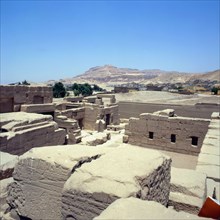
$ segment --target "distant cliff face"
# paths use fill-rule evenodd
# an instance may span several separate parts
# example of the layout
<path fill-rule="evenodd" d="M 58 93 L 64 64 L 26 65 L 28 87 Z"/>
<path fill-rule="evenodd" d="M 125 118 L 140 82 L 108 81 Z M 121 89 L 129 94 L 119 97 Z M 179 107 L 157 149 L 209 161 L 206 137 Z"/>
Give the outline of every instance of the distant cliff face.
<path fill-rule="evenodd" d="M 94 81 L 102 83 L 111 83 L 116 82 L 120 83 L 127 82 L 131 82 L 135 81 L 138 82 L 154 78 L 158 76 L 158 73 L 143 70 L 143 71 L 135 69 L 123 68 L 118 68 L 113 66 L 107 65 L 104 66 L 91 68 L 83 74 L 79 76 L 73 78 L 73 79 Z"/>
<path fill-rule="evenodd" d="M 83 83 L 85 82 L 99 84 L 99 83 L 104 84 L 118 84 L 135 82 L 144 84 L 153 83 L 157 84 L 158 83 L 183 83 L 190 80 L 200 79 L 203 80 L 215 80 L 219 81 L 219 70 L 202 74 L 196 74 L 188 73 L 173 71 L 165 71 L 157 69 L 149 70 L 142 70 L 126 68 L 119 68 L 114 66 L 108 65 L 104 65 L 106 66 L 101 66 L 93 67 L 84 73 L 75 77 L 67 79 L 62 79 L 61 81 L 66 84 L 71 84 L 75 82 L 79 83 Z M 51 80 L 50 82 L 55 82 Z"/>

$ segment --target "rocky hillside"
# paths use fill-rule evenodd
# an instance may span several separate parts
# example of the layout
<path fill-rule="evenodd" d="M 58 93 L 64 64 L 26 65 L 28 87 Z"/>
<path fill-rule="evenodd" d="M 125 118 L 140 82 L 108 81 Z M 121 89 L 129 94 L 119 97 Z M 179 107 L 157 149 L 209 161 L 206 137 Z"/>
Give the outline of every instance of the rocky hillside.
<path fill-rule="evenodd" d="M 89 70 L 82 74 L 72 78 L 65 79 L 59 80 L 66 84 L 71 84 L 75 82 L 79 83 L 83 83 L 87 82 L 93 84 L 103 84 L 110 85 L 128 83 L 133 82 L 145 84 L 154 83 L 154 84 L 163 83 L 179 83 L 177 82 L 183 83 L 187 81 L 198 79 L 205 80 L 209 79 L 210 80 L 219 80 L 219 70 L 217 71 L 201 74 L 195 74 L 182 72 L 172 71 L 165 71 L 157 69 L 149 70 L 142 70 L 126 68 L 119 68 L 114 66 L 108 65 L 103 66 L 99 66 L 91 68 Z M 50 81 L 47 83 L 52 83 L 55 81 Z"/>
<path fill-rule="evenodd" d="M 205 80 L 216 81 L 220 82 L 220 70 L 214 70 L 216 71 L 209 72 L 202 74 L 197 74 L 191 77 L 191 80 Z"/>

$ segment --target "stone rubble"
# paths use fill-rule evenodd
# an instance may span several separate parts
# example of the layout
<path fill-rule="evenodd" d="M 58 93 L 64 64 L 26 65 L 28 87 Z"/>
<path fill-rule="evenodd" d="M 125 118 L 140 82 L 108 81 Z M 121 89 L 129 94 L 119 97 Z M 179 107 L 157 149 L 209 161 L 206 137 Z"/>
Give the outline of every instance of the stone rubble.
<path fill-rule="evenodd" d="M 14 168 L 15 166 L 18 161 L 18 159 L 19 157 L 15 155 L 12 155 L 8 153 L 2 152 L 0 150 L 0 180 L 6 179 L 12 177 L 12 172 L 13 174 Z"/>
<path fill-rule="evenodd" d="M 208 218 L 202 218 L 195 215 L 190 214 L 182 212 L 178 212 L 174 210 L 171 208 L 167 208 L 156 202 L 152 201 L 145 201 L 135 198 L 129 197 L 131 198 L 122 198 L 117 200 L 107 207 L 99 216 L 94 218 L 94 220 L 119 220 L 117 219 L 124 220 L 132 220 L 136 219 L 141 220 L 145 220 L 150 219 L 148 220 L 157 219 L 176 219 L 174 220 L 180 219 L 184 220 L 187 219 L 191 220 L 194 219 L 198 219 L 202 220 Z"/>
<path fill-rule="evenodd" d="M 206 175 L 202 173 L 200 173 L 194 170 L 182 169 L 172 167 L 171 172 L 171 185 L 169 202 L 169 206 L 173 206 L 175 210 L 180 211 L 182 211 L 197 215 L 206 197 Z"/>

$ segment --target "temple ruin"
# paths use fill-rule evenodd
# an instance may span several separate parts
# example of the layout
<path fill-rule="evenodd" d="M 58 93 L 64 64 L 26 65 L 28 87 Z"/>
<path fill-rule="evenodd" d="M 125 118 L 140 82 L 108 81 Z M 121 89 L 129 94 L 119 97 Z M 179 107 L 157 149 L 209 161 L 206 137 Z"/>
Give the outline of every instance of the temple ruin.
<path fill-rule="evenodd" d="M 207 196 L 211 196 L 215 193 L 216 198 L 220 200 L 220 166 L 219 162 L 220 152 L 220 119 L 219 112 L 215 112 L 208 118 L 181 117 L 172 109 L 165 109 L 151 113 L 142 112 L 138 117 L 120 118 L 118 105 L 113 94 L 99 94 L 87 97 L 67 97 L 61 100 L 53 100 L 51 87 L 13 86 L 1 86 L 1 104 L 0 125 L 1 129 L 0 138 L 0 216 L 3 220 L 10 219 L 73 219 L 77 220 L 92 219 L 160 219 L 164 218 L 175 219 L 202 219 L 198 214 Z M 195 160 L 195 166 L 182 166 L 183 163 L 187 164 L 191 159 Z M 177 162 L 182 158 L 182 164 Z"/>

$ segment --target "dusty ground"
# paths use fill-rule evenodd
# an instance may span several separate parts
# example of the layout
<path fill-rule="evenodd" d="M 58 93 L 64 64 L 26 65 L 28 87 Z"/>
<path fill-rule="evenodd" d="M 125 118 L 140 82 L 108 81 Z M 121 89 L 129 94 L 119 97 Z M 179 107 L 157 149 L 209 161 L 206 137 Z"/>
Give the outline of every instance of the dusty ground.
<path fill-rule="evenodd" d="M 163 104 L 165 103 L 168 104 L 178 104 L 193 105 L 197 103 L 216 103 L 220 104 L 220 96 L 208 95 L 201 94 L 185 95 L 167 92 L 157 91 L 136 91 L 138 92 L 123 93 L 119 93 L 115 94 L 116 100 L 119 101 L 128 101 L 141 102 L 148 103 L 146 102 Z"/>
<path fill-rule="evenodd" d="M 159 151 L 162 153 L 166 154 L 167 155 L 172 158 L 172 166 L 176 168 L 190 169 L 195 170 L 196 168 L 198 157 L 199 156 L 195 156 L 183 154 L 167 151 L 164 151 L 158 150 Z M 186 162 L 187 160 L 187 164 Z"/>

